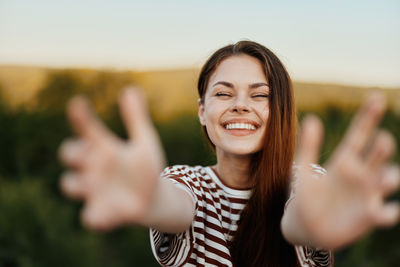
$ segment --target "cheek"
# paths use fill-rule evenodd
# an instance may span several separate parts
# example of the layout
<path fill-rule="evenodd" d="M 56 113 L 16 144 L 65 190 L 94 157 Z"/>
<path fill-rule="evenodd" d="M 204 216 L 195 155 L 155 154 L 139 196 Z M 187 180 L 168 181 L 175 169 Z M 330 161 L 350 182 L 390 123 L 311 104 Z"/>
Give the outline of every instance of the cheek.
<path fill-rule="evenodd" d="M 264 111 L 263 116 L 265 122 L 267 122 L 269 118 L 269 109 L 266 109 L 268 110 Z"/>
<path fill-rule="evenodd" d="M 215 144 L 218 143 L 219 137 L 218 139 L 218 134 L 215 126 L 212 124 L 208 122 L 207 122 L 205 126 L 203 126 L 206 134 L 209 140 L 214 147 L 215 147 Z"/>
<path fill-rule="evenodd" d="M 204 117 L 205 121 L 205 125 L 204 125 L 206 128 L 208 133 L 211 134 L 219 127 L 219 116 L 214 115 L 216 114 L 211 114 L 209 113 Z"/>
<path fill-rule="evenodd" d="M 204 117 L 206 124 L 212 124 L 212 125 L 209 126 L 214 126 L 213 124 L 220 123 L 219 122 L 221 119 L 221 117 L 226 109 L 225 106 L 220 104 L 218 105 L 211 102 L 210 102 L 204 112 Z"/>
<path fill-rule="evenodd" d="M 259 117 L 265 122 L 267 122 L 270 114 L 269 105 L 264 103 L 260 103 L 260 105 L 256 107 L 257 112 Z"/>
<path fill-rule="evenodd" d="M 220 126 L 221 119 L 223 115 L 223 109 L 218 105 L 209 105 L 205 111 L 204 114 L 204 119 L 206 131 L 208 135 L 212 142 L 213 144 L 218 139 L 219 133 L 218 135 L 218 130 Z"/>

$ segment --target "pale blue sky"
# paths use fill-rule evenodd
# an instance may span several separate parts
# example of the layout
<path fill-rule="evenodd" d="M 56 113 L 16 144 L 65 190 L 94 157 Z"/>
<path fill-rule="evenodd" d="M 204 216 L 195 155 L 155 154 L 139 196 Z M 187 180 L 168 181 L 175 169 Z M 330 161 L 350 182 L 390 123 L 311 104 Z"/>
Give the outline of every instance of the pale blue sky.
<path fill-rule="evenodd" d="M 65 67 L 94 67 L 138 70 L 200 66 L 213 51 L 222 46 L 245 38 L 260 42 L 276 52 L 286 65 L 295 80 L 337 82 L 347 84 L 400 87 L 400 0 L 379 0 L 291 1 L 287 0 L 275 1 L 202 0 L 168 1 L 98 1 L 0 0 L 0 64 L 23 64 Z"/>

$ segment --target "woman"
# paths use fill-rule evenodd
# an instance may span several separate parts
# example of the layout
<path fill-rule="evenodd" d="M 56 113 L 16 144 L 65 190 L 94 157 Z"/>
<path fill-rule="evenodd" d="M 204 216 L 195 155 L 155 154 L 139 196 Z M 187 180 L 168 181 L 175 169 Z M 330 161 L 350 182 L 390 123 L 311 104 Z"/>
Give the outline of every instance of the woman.
<path fill-rule="evenodd" d="M 388 168 L 387 162 L 393 153 L 394 140 L 390 134 L 381 131 L 370 141 L 385 107 L 381 96 L 373 95 L 356 117 L 345 138 L 327 163 L 327 176 L 324 169 L 309 164 L 317 161 L 322 129 L 318 121 L 311 117 L 306 120 L 297 155 L 297 166 L 293 165 L 296 120 L 290 79 L 283 65 L 273 53 L 261 45 L 248 41 L 242 41 L 222 48 L 213 54 L 202 69 L 198 84 L 199 96 L 199 119 L 217 155 L 217 165 L 209 167 L 173 166 L 165 169 L 160 180 L 159 175 L 164 166 L 164 157 L 157 137 L 140 96 L 135 91 L 127 90 L 121 97 L 121 113 L 130 137 L 129 141 L 123 142 L 108 131 L 91 112 L 83 99 L 75 98 L 69 106 L 68 113 L 72 125 L 81 138 L 64 142 L 60 151 L 62 160 L 75 170 L 64 175 L 62 185 L 64 192 L 72 197 L 84 199 L 83 221 L 89 228 L 108 229 L 124 224 L 139 224 L 151 228 L 153 252 L 161 264 L 169 266 L 189 265 L 244 266 L 327 266 L 332 264 L 331 250 L 341 247 L 355 240 L 375 226 L 396 224 L 398 217 L 398 206 L 383 203 L 384 197 L 398 187 L 399 168 Z"/>

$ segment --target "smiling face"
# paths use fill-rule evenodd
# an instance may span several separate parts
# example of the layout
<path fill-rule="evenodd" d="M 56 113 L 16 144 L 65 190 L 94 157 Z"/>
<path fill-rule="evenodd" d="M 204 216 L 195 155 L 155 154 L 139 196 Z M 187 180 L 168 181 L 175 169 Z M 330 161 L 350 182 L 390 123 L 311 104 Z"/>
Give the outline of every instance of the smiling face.
<path fill-rule="evenodd" d="M 239 54 L 227 58 L 220 63 L 209 79 L 203 103 L 199 107 L 199 116 L 201 124 L 206 127 L 207 133 L 210 139 L 215 146 L 217 154 L 225 153 L 242 156 L 247 156 L 253 154 L 261 149 L 269 115 L 269 90 L 268 82 L 263 69 L 259 60 L 246 54 Z"/>

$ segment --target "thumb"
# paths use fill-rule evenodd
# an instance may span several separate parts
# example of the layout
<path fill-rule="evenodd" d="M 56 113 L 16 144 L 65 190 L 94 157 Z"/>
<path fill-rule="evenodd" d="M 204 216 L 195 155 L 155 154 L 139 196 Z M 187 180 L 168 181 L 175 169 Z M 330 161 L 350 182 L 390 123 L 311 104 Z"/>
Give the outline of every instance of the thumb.
<path fill-rule="evenodd" d="M 300 136 L 300 141 L 298 147 L 297 155 L 296 160 L 299 165 L 307 169 L 306 165 L 307 166 L 312 163 L 318 163 L 320 147 L 322 142 L 323 136 L 323 127 L 321 122 L 315 115 L 309 115 L 303 120 L 302 124 Z"/>
<path fill-rule="evenodd" d="M 125 126 L 128 132 L 129 138 L 140 138 L 148 134 L 149 129 L 152 129 L 152 124 L 145 100 L 143 95 L 138 88 L 134 87 L 126 87 L 120 96 L 119 104 L 120 106 L 120 112 Z"/>

